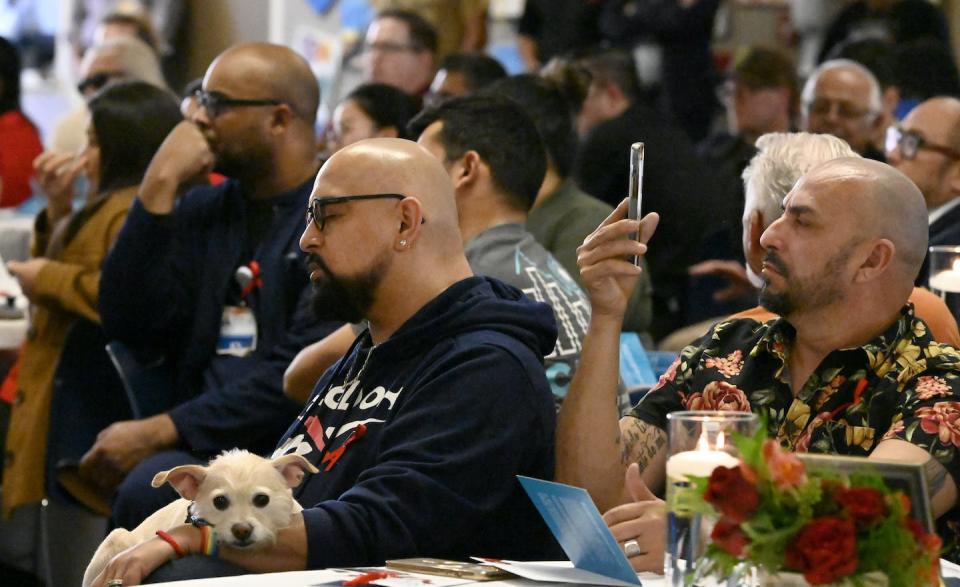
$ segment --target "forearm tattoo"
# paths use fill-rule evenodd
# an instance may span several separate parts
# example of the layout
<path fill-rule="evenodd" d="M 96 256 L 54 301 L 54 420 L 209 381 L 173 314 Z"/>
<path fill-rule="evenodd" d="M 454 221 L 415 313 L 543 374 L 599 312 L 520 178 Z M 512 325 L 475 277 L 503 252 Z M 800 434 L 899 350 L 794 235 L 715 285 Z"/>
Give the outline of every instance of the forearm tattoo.
<path fill-rule="evenodd" d="M 926 477 L 930 497 L 937 495 L 941 489 L 945 486 L 947 478 L 947 472 L 943 465 L 935 458 L 931 457 L 923 465 L 924 476 Z"/>
<path fill-rule="evenodd" d="M 642 471 L 666 444 L 666 434 L 658 428 L 640 420 L 636 420 L 635 424 L 624 429 L 621 434 L 621 460 L 624 465 L 628 465 L 634 462 L 638 463 Z"/>

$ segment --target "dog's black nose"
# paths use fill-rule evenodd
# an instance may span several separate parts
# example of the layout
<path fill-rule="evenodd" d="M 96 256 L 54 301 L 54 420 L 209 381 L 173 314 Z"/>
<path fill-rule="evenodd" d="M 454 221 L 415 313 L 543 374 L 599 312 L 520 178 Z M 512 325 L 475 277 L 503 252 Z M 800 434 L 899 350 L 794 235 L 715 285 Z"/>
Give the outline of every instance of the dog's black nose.
<path fill-rule="evenodd" d="M 231 531 L 235 538 L 241 541 L 245 541 L 249 538 L 251 534 L 253 529 L 251 524 L 242 523 L 238 523 L 231 526 Z"/>

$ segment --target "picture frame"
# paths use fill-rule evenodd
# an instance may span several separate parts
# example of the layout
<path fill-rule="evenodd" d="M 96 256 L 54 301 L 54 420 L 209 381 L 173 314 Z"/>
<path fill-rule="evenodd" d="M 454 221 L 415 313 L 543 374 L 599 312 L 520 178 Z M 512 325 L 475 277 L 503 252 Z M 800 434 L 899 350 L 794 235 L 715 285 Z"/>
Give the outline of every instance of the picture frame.
<path fill-rule="evenodd" d="M 927 481 L 921 463 L 915 463 L 847 456 L 805 453 L 796 453 L 809 470 L 822 470 L 846 475 L 872 472 L 880 475 L 891 489 L 903 491 L 911 501 L 911 515 L 929 532 L 935 531 Z"/>

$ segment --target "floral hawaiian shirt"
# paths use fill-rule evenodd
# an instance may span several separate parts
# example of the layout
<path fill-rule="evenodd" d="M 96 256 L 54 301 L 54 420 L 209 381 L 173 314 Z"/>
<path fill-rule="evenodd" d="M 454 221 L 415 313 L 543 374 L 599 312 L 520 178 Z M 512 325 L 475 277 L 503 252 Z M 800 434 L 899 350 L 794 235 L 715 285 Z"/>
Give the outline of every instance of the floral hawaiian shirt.
<path fill-rule="evenodd" d="M 681 410 L 715 410 L 750 411 L 767 416 L 770 436 L 778 439 L 781 445 L 794 451 L 867 456 L 882 439 L 898 438 L 922 447 L 941 462 L 960 486 L 960 351 L 934 341 L 923 321 L 915 317 L 912 305 L 906 305 L 890 328 L 862 347 L 835 350 L 825 358 L 794 398 L 787 377 L 787 354 L 796 331 L 783 318 L 763 323 L 748 318 L 717 323 L 701 340 L 683 350 L 655 387 L 634 408 L 631 415 L 666 431 L 666 414 Z M 955 508 L 937 522 L 946 546 L 952 549 L 944 556 L 960 561 L 960 508 Z"/>

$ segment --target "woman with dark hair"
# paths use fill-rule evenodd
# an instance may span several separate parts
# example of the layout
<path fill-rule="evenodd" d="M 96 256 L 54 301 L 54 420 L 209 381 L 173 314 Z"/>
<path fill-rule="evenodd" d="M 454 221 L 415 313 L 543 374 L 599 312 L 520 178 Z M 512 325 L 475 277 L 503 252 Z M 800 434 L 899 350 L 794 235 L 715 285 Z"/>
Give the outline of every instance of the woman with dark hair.
<path fill-rule="evenodd" d="M 42 146 L 36 126 L 22 113 L 20 105 L 20 84 L 21 62 L 16 46 L 0 36 L 0 209 L 17 206 L 29 197 L 32 192 L 29 181 L 32 174 L 32 162 L 42 151 Z"/>
<path fill-rule="evenodd" d="M 76 461 L 92 445 L 98 432 L 113 422 L 132 418 L 126 395 L 103 348 L 107 341 L 102 331 L 97 306 L 101 265 L 120 229 L 150 160 L 167 135 L 182 119 L 175 96 L 144 82 L 132 81 L 107 86 L 89 101 L 88 145 L 74 165 L 85 169 L 91 187 L 84 207 L 71 213 L 71 189 L 50 190 L 48 207 L 37 216 L 34 238 L 34 259 L 21 263 L 9 263 L 10 272 L 17 277 L 32 306 L 32 332 L 22 350 L 6 446 L 7 461 L 3 476 L 3 511 L 7 517 L 15 508 L 40 501 L 46 495 L 63 495 L 50 480 L 54 465 L 63 460 Z"/>
<path fill-rule="evenodd" d="M 417 112 L 418 108 L 413 98 L 397 88 L 385 84 L 369 83 L 358 87 L 345 97 L 334 111 L 330 154 L 360 140 L 379 137 L 389 137 L 410 138 L 407 133 L 407 123 Z"/>

